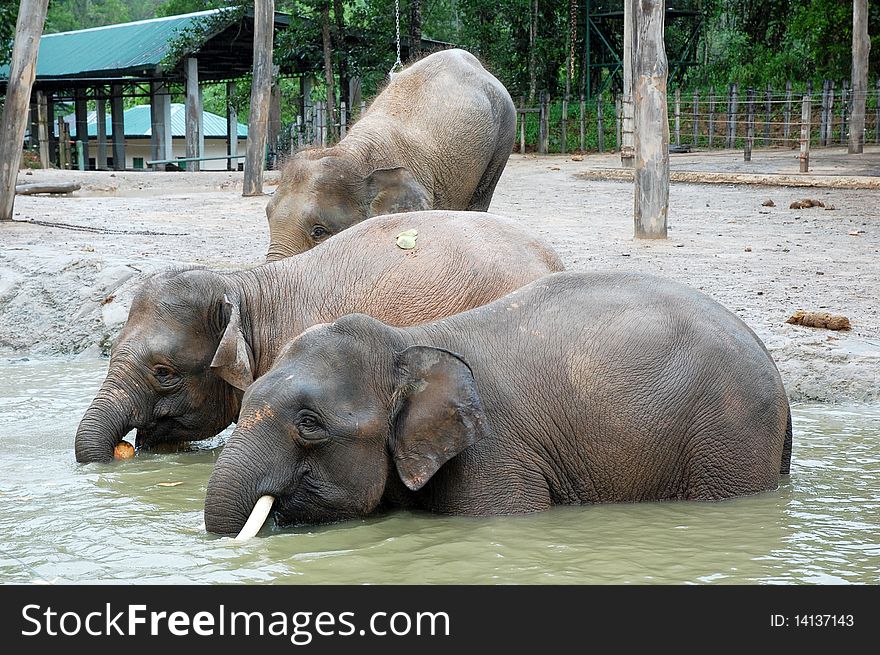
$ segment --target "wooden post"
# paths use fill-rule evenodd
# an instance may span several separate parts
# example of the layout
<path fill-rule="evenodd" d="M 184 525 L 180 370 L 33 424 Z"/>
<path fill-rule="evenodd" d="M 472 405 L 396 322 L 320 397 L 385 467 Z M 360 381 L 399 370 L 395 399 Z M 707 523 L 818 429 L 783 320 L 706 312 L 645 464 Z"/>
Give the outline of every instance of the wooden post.
<path fill-rule="evenodd" d="M 676 145 L 680 145 L 681 141 L 680 136 L 681 111 L 680 94 L 680 87 L 677 87 L 674 94 L 674 136 Z"/>
<path fill-rule="evenodd" d="M 366 103 L 365 101 L 361 101 L 360 106 L 359 118 L 365 114 L 366 112 Z"/>
<path fill-rule="evenodd" d="M 823 89 L 821 103 L 820 124 L 819 145 L 824 147 L 827 143 L 827 137 L 829 110 L 829 100 L 830 80 L 826 79 L 823 83 Z"/>
<path fill-rule="evenodd" d="M 789 79 L 786 83 L 786 94 L 784 114 L 783 138 L 783 142 L 786 148 L 789 144 L 791 128 L 792 108 L 792 84 Z"/>
<path fill-rule="evenodd" d="M 525 154 L 525 131 L 526 113 L 521 111 L 519 115 L 520 123 L 520 154 Z M 520 95 L 520 109 L 524 109 L 525 97 Z"/>
<path fill-rule="evenodd" d="M 604 113 L 602 95 L 600 92 L 597 99 L 597 130 L 598 150 L 601 154 L 605 150 L 604 123 Z"/>
<path fill-rule="evenodd" d="M 621 96 L 618 95 L 615 101 L 616 131 L 616 149 L 620 151 L 622 144 L 622 103 Z"/>
<path fill-rule="evenodd" d="M 195 57 L 187 57 L 185 61 L 186 93 L 185 98 L 185 140 L 186 148 L 185 152 L 187 158 L 196 158 L 202 156 L 199 146 L 201 140 L 200 129 L 202 109 L 200 102 L 199 85 L 198 62 Z M 200 171 L 200 161 L 187 161 L 185 170 L 196 172 Z"/>
<path fill-rule="evenodd" d="M 45 169 L 49 168 L 49 144 L 47 114 L 47 101 L 45 93 L 41 91 L 37 91 L 37 121 L 38 125 L 37 132 L 39 147 L 39 152 L 41 167 Z"/>
<path fill-rule="evenodd" d="M 269 116 L 267 130 L 267 139 L 268 149 L 270 153 L 275 153 L 278 149 L 278 140 L 281 130 L 281 107 L 280 84 L 279 76 L 281 68 L 277 65 L 272 65 L 272 81 L 270 97 Z"/>
<path fill-rule="evenodd" d="M 347 131 L 347 124 L 346 103 L 341 101 L 340 106 L 340 139 L 345 138 Z"/>
<path fill-rule="evenodd" d="M 754 143 L 755 133 L 755 90 L 750 88 L 747 91 L 747 129 L 744 150 L 744 161 L 750 162 Z"/>
<path fill-rule="evenodd" d="M 708 114 L 708 145 L 709 149 L 712 149 L 714 144 L 715 110 L 715 105 L 716 101 L 714 92 L 710 92 Z"/>
<path fill-rule="evenodd" d="M 583 153 L 585 150 L 585 98 L 581 94 L 579 104 L 579 151 Z M 618 149 L 619 147 L 619 134 L 618 136 Z"/>
<path fill-rule="evenodd" d="M 111 111 L 112 145 L 113 169 L 119 171 L 124 171 L 126 166 L 125 151 L 123 88 L 123 84 L 111 84 L 111 99 L 110 99 Z"/>
<path fill-rule="evenodd" d="M 537 150 L 539 154 L 547 154 L 547 150 L 549 139 L 545 137 L 549 131 L 548 127 L 549 123 L 549 119 L 548 115 L 549 111 L 548 100 L 546 91 L 541 91 L 540 94 L 539 132 L 538 137 L 538 146 Z"/>
<path fill-rule="evenodd" d="M 70 147 L 67 123 L 65 122 L 63 117 L 59 117 L 57 120 L 58 127 L 59 149 L 59 166 L 61 169 L 65 169 L 69 168 L 70 160 Z"/>
<path fill-rule="evenodd" d="M 82 87 L 78 87 L 74 89 L 75 105 L 76 140 L 78 144 L 79 151 L 88 153 L 88 114 L 86 89 Z M 85 170 L 79 167 L 79 159 L 77 159 L 77 169 Z M 83 158 L 87 163 L 87 155 Z"/>
<path fill-rule="evenodd" d="M 834 82 L 829 80 L 829 87 L 827 105 L 827 115 L 825 139 L 825 145 L 829 146 L 833 145 L 833 139 L 834 117 L 833 109 L 834 105 Z"/>
<path fill-rule="evenodd" d="M 238 128 L 237 109 L 234 102 L 234 98 L 236 93 L 236 85 L 235 81 L 228 81 L 226 87 L 226 112 L 227 134 L 227 153 L 230 157 L 227 164 L 227 170 L 232 171 L 238 171 L 238 159 L 233 157 L 238 155 Z"/>
<path fill-rule="evenodd" d="M 567 150 L 568 120 L 568 98 L 564 97 L 562 101 L 561 133 L 561 148 L 560 150 L 561 154 L 565 154 Z"/>
<path fill-rule="evenodd" d="M 298 149 L 302 148 L 303 142 L 303 125 L 302 116 L 298 115 L 296 120 L 297 148 Z"/>
<path fill-rule="evenodd" d="M 0 220 L 12 220 L 16 183 L 22 152 L 22 145 L 27 126 L 29 103 L 36 70 L 36 62 L 47 8 L 48 0 L 21 0 L 15 31 L 15 38 L 10 61 L 8 86 L 0 126 Z"/>
<path fill-rule="evenodd" d="M 876 104 L 875 111 L 875 136 L 874 140 L 875 144 L 880 144 L 880 78 L 877 79 L 876 86 L 876 96 L 875 100 Z"/>
<path fill-rule="evenodd" d="M 152 80 L 150 84 L 150 108 L 151 130 L 151 160 L 163 160 L 169 158 L 171 154 L 165 150 L 165 132 L 168 126 L 165 121 L 164 110 L 164 103 L 168 98 L 167 92 L 163 82 L 158 80 Z M 151 168 L 155 171 L 166 171 L 166 164 L 153 164 Z"/>
<path fill-rule="evenodd" d="M 661 0 L 638 0 L 634 5 L 633 15 L 624 19 L 633 21 L 634 104 L 635 168 L 634 218 L 636 238 L 666 238 L 669 190 L 669 137 L 666 88 L 668 71 L 664 42 L 665 1 Z"/>
<path fill-rule="evenodd" d="M 262 195 L 262 177 L 264 168 L 272 77 L 272 54 L 274 30 L 274 0 L 255 0 L 254 19 L 254 66 L 251 92 L 249 125 L 243 187 L 243 196 Z"/>
<path fill-rule="evenodd" d="M 635 163 L 634 124 L 634 93 L 633 72 L 634 50 L 633 31 L 634 27 L 633 0 L 624 0 L 623 53 L 622 128 L 622 142 L 620 150 L 622 168 L 633 168 Z"/>
<path fill-rule="evenodd" d="M 809 169 L 810 134 L 811 128 L 811 99 L 808 95 L 803 97 L 802 102 L 802 111 L 800 141 L 800 149 L 799 160 L 801 173 L 807 173 Z"/>
<path fill-rule="evenodd" d="M 693 110 L 692 131 L 693 133 L 692 144 L 695 149 L 698 145 L 699 131 L 699 90 L 695 90 L 693 93 Z"/>
<path fill-rule="evenodd" d="M 54 95 L 51 91 L 46 93 L 46 121 L 48 130 L 49 156 L 50 165 L 54 165 L 58 160 L 58 139 L 55 134 L 55 108 Z"/>
<path fill-rule="evenodd" d="M 848 108 L 849 110 L 849 80 L 842 82 L 841 91 L 841 103 L 840 114 L 841 118 L 840 125 L 840 145 L 847 144 Z"/>
<path fill-rule="evenodd" d="M 728 106 L 727 139 L 726 147 L 732 150 L 735 146 L 736 137 L 738 98 L 738 89 L 737 84 L 733 83 L 729 85 Z"/>
<path fill-rule="evenodd" d="M 868 56 L 871 51 L 871 40 L 868 36 L 868 0 L 853 0 L 853 16 L 852 109 L 849 125 L 849 142 L 846 151 L 853 156 L 864 152 L 865 140 L 865 106 L 868 95 Z M 880 106 L 880 96 L 876 102 Z"/>
<path fill-rule="evenodd" d="M 768 84 L 765 93 L 765 114 L 764 133 L 763 138 L 765 147 L 770 146 L 772 111 L 772 89 L 770 84 Z"/>
<path fill-rule="evenodd" d="M 102 85 L 96 89 L 96 157 L 96 170 L 107 170 L 107 157 L 108 153 L 107 144 L 106 105 L 106 88 Z"/>

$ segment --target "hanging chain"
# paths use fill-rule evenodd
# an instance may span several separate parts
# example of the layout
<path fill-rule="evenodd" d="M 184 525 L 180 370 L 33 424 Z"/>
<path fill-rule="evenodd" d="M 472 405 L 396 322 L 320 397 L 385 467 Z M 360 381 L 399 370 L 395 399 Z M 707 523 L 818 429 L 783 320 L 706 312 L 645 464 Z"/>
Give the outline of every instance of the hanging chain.
<path fill-rule="evenodd" d="M 400 37 L 400 29 L 399 0 L 395 0 L 395 8 L 396 54 L 396 61 L 389 72 L 389 78 L 393 77 L 394 73 L 400 68 L 402 68 Z"/>

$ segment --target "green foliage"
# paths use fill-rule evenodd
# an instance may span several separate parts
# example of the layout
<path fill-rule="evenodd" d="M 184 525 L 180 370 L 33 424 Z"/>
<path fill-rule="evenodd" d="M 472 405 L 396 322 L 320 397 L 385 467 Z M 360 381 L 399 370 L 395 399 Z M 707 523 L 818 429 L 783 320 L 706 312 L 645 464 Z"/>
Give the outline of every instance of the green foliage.
<path fill-rule="evenodd" d="M 0 0 L 0 66 L 9 63 L 12 48 L 19 5 L 18 0 Z"/>
<path fill-rule="evenodd" d="M 247 4 L 224 6 L 222 10 L 214 14 L 197 17 L 191 26 L 177 32 L 169 47 L 167 54 L 163 58 L 161 65 L 164 70 L 170 70 L 176 67 L 180 60 L 188 54 L 196 50 L 209 38 L 242 18 L 248 9 Z"/>
<path fill-rule="evenodd" d="M 703 40 L 706 64 L 689 72 L 687 80 L 692 85 L 738 83 L 742 86 L 762 86 L 768 82 L 779 88 L 788 80 L 805 83 L 809 80 L 820 87 L 823 79 L 849 79 L 851 66 L 852 20 L 852 0 L 805 0 L 799 3 L 788 0 L 709 0 L 707 4 L 707 27 Z M 872 55 L 880 44 L 880 5 L 869 2 L 869 34 L 873 35 Z M 880 60 L 875 53 L 868 74 L 872 78 L 880 74 Z"/>

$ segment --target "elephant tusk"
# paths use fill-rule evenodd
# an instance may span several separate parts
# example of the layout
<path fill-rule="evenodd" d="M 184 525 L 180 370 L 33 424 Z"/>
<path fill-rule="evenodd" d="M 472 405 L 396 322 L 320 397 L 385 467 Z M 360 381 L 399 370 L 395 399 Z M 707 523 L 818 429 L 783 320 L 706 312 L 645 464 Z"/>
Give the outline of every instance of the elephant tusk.
<path fill-rule="evenodd" d="M 240 533 L 235 537 L 235 541 L 245 541 L 250 539 L 258 533 L 268 516 L 275 499 L 272 495 L 264 495 L 259 498 Z"/>

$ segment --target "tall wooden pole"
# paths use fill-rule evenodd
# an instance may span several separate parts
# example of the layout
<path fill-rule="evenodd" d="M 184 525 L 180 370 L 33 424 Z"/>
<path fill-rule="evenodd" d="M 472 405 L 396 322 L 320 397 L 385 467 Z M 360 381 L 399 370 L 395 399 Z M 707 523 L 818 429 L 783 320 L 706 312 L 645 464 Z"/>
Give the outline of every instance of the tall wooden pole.
<path fill-rule="evenodd" d="M 185 99 L 185 130 L 186 158 L 202 157 L 200 146 L 201 140 L 202 109 L 199 85 L 198 62 L 195 57 L 188 57 L 185 61 L 186 94 Z M 200 171 L 200 161 L 187 161 L 186 170 L 196 172 Z"/>
<path fill-rule="evenodd" d="M 667 86 L 668 66 L 664 43 L 665 0 L 639 0 L 634 3 L 633 23 L 634 107 L 635 192 L 634 197 L 635 238 L 666 238 L 669 190 L 669 133 L 667 101 Z"/>
<path fill-rule="evenodd" d="M 16 182 L 22 151 L 22 146 L 28 119 L 28 107 L 35 75 L 39 45 L 49 0 L 21 0 L 18 15 L 13 49 L 10 63 L 9 78 L 5 103 L 0 124 L 0 220 L 12 220 Z"/>
<path fill-rule="evenodd" d="M 262 177 L 264 169 L 272 78 L 272 58 L 274 19 L 274 0 L 255 0 L 254 21 L 255 25 L 254 41 L 253 72 L 243 188 L 243 196 L 254 196 L 262 194 Z"/>
<path fill-rule="evenodd" d="M 849 130 L 848 153 L 853 154 L 859 154 L 863 152 L 865 125 L 865 111 L 868 82 L 868 66 L 870 47 L 871 43 L 868 34 L 868 19 L 867 0 L 853 0 L 853 30 L 852 53 L 852 85 L 851 96 L 852 110 Z"/>
<path fill-rule="evenodd" d="M 633 101 L 633 29 L 634 25 L 633 0 L 624 0 L 624 31 L 623 64 L 622 117 L 622 142 L 620 151 L 621 163 L 624 168 L 632 168 L 634 164 L 634 155 L 633 114 L 634 110 Z"/>

